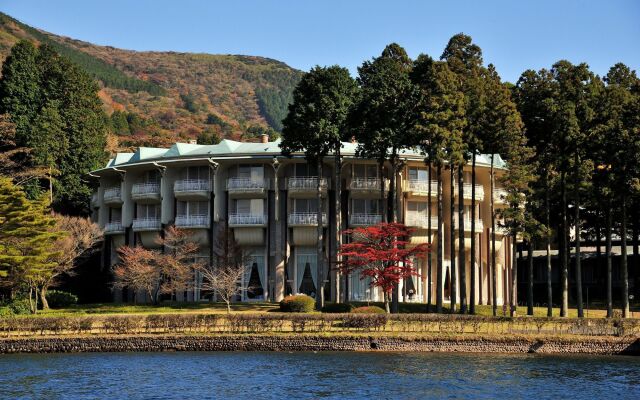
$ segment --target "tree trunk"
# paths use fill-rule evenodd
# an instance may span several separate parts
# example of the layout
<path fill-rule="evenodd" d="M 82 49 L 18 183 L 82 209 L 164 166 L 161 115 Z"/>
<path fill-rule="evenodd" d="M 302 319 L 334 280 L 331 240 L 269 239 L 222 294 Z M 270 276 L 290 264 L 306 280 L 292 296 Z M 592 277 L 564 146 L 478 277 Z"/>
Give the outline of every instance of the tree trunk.
<path fill-rule="evenodd" d="M 569 257 L 568 240 L 567 200 L 566 191 L 566 183 L 565 172 L 561 171 L 561 212 L 562 234 L 562 239 L 561 243 L 562 249 L 562 269 L 561 284 L 562 288 L 561 299 L 561 304 L 560 317 L 568 317 L 568 261 Z"/>
<path fill-rule="evenodd" d="M 609 203 L 606 209 L 605 244 L 606 263 L 607 271 L 607 283 L 606 287 L 607 297 L 607 318 L 613 318 L 612 284 L 612 245 L 611 241 L 612 237 L 612 219 L 611 214 L 610 205 Z"/>
<path fill-rule="evenodd" d="M 324 267 L 323 234 L 323 222 L 322 213 L 323 209 L 322 204 L 322 187 L 321 182 L 323 174 L 323 162 L 322 157 L 319 157 L 317 164 L 318 177 L 317 186 L 317 234 L 318 238 L 317 247 L 317 282 L 315 304 L 316 302 L 316 310 L 320 311 L 324 305 L 324 286 L 325 274 Z"/>
<path fill-rule="evenodd" d="M 397 205 L 396 198 L 396 175 L 397 163 L 395 154 L 393 154 L 391 158 L 391 169 L 390 186 L 388 194 L 389 222 L 393 223 L 397 222 L 396 205 Z M 393 286 L 392 297 L 392 301 L 391 310 L 394 314 L 399 312 L 399 283 L 395 282 Z"/>
<path fill-rule="evenodd" d="M 638 201 L 637 198 L 633 207 L 633 234 L 633 259 L 632 268 L 631 279 L 634 283 L 634 295 L 637 295 L 638 291 L 638 285 L 639 261 L 640 253 L 639 255 L 640 247 L 639 249 L 640 224 L 639 217 L 640 219 L 640 214 L 638 211 Z"/>
<path fill-rule="evenodd" d="M 576 297 L 578 317 L 583 318 L 584 317 L 582 284 L 581 253 L 581 232 L 580 209 L 580 192 L 579 187 L 580 183 L 578 170 L 579 160 L 578 155 L 576 151 L 575 158 L 575 204 L 575 251 Z"/>
<path fill-rule="evenodd" d="M 472 152 L 472 170 L 471 181 L 472 185 L 471 216 L 470 215 L 471 221 L 470 266 L 470 283 L 469 306 L 469 314 L 475 314 L 476 294 L 475 296 L 476 288 L 476 237 L 475 224 L 476 214 L 475 205 L 476 207 L 475 196 L 476 170 L 476 152 L 474 148 Z"/>
<path fill-rule="evenodd" d="M 514 230 L 513 234 L 512 253 L 510 262 L 511 266 L 511 284 L 510 297 L 511 295 L 510 304 L 510 317 L 515 317 L 517 313 L 517 231 Z"/>
<path fill-rule="evenodd" d="M 528 240 L 528 255 L 527 259 L 528 263 L 527 296 L 527 315 L 532 316 L 534 315 L 533 303 L 533 281 L 534 273 L 533 250 L 534 248 L 532 240 Z"/>
<path fill-rule="evenodd" d="M 629 288 L 627 262 L 627 217 L 626 194 L 623 192 L 622 197 L 621 211 L 622 215 L 621 222 L 621 230 L 620 234 L 621 240 L 621 269 L 623 289 L 622 290 L 622 314 L 623 318 L 627 318 L 629 315 Z"/>
<path fill-rule="evenodd" d="M 340 266 L 341 258 L 339 251 L 342 243 L 342 236 L 341 229 L 342 231 L 341 194 L 341 174 L 342 168 L 340 150 L 340 145 L 338 145 L 334 152 L 335 153 L 334 180 L 334 196 L 336 229 L 334 241 L 335 257 L 335 265 L 336 269 Z M 336 272 L 336 276 L 334 284 L 335 292 L 335 302 L 339 303 L 341 298 L 340 293 L 340 276 L 339 272 Z"/>
<path fill-rule="evenodd" d="M 464 315 L 467 311 L 466 273 L 465 254 L 465 241 L 464 218 L 464 199 L 463 176 L 463 166 L 461 165 L 458 169 L 458 198 L 458 212 L 459 226 L 458 235 L 459 239 L 458 252 L 458 257 L 460 289 L 460 313 Z"/>
<path fill-rule="evenodd" d="M 490 203 L 491 225 L 491 255 L 492 287 L 492 312 L 493 316 L 497 316 L 497 274 L 496 261 L 495 238 L 495 223 L 494 200 L 493 194 L 494 190 L 494 182 L 495 178 L 494 173 L 494 155 L 491 153 L 490 174 Z"/>
<path fill-rule="evenodd" d="M 437 164 L 437 217 L 438 221 L 437 232 L 437 247 L 436 282 L 436 311 L 441 314 L 443 310 L 443 238 L 444 236 L 442 228 L 443 222 L 443 201 L 442 178 L 442 168 L 440 163 Z"/>
<path fill-rule="evenodd" d="M 456 313 L 457 289 L 456 287 L 457 283 L 456 263 L 455 248 L 455 240 L 456 232 L 454 228 L 455 214 L 455 192 L 454 188 L 455 178 L 455 173 L 453 164 L 450 164 L 450 237 L 450 272 L 451 281 L 450 279 L 451 286 L 450 313 Z"/>
<path fill-rule="evenodd" d="M 40 290 L 40 294 L 42 306 L 43 311 L 44 310 L 48 310 L 49 308 L 48 302 L 46 298 L 47 288 L 47 287 L 43 285 Z"/>
<path fill-rule="evenodd" d="M 546 235 L 546 256 L 547 278 L 547 316 L 552 317 L 553 308 L 552 289 L 552 271 L 551 248 L 551 235 L 550 231 Z M 545 210 L 546 228 L 550 230 L 550 211 L 549 176 L 547 171 L 546 179 L 545 198 Z"/>
<path fill-rule="evenodd" d="M 390 295 L 386 292 L 384 292 L 383 298 L 384 300 L 385 310 L 387 314 L 390 314 L 389 296 Z"/>
<path fill-rule="evenodd" d="M 428 195 L 427 204 L 428 208 L 427 213 L 428 218 L 427 225 L 427 230 L 429 249 L 430 250 L 427 256 L 427 305 L 426 309 L 427 313 L 431 312 L 432 292 L 432 248 L 432 240 L 431 211 L 432 203 L 431 194 L 432 196 L 431 183 L 432 179 L 431 172 L 431 163 L 429 160 L 428 167 Z"/>
<path fill-rule="evenodd" d="M 225 300 L 226 305 L 227 309 L 227 313 L 229 314 L 231 313 L 230 302 L 229 300 Z"/>

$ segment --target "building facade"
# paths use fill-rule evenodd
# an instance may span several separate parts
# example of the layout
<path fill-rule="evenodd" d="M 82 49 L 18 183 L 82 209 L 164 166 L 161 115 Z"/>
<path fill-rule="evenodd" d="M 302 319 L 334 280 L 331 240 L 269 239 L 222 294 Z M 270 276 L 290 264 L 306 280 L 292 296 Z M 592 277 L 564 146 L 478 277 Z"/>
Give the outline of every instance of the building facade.
<path fill-rule="evenodd" d="M 341 151 L 340 200 L 342 217 L 337 221 L 335 184 L 334 180 L 335 157 L 329 156 L 323 164 L 323 176 L 318 177 L 316 166 L 307 163 L 302 153 L 284 157 L 277 141 L 270 142 L 265 139 L 260 143 L 247 143 L 225 140 L 216 145 L 200 145 L 193 143 L 178 143 L 169 148 L 140 148 L 134 153 L 119 153 L 105 167 L 90 174 L 99 184 L 91 202 L 93 219 L 105 230 L 103 262 L 107 268 L 119 263 L 117 249 L 124 245 L 157 248 L 157 238 L 171 225 L 189 230 L 193 239 L 201 245 L 200 258 L 212 260 L 216 228 L 226 225 L 233 230 L 234 238 L 250 257 L 251 265 L 242 284 L 251 283 L 252 290 L 239 295 L 238 301 L 278 301 L 288 294 L 304 293 L 315 295 L 320 284 L 325 284 L 327 300 L 380 301 L 383 294 L 357 275 L 341 276 L 332 267 L 324 279 L 317 276 L 317 250 L 318 246 L 317 213 L 319 206 L 323 211 L 325 260 L 335 260 L 335 237 L 344 229 L 375 224 L 382 221 L 383 204 L 378 165 L 374 161 L 355 157 L 356 144 L 345 142 Z M 400 286 L 400 301 L 426 302 L 429 289 L 434 303 L 436 294 L 436 246 L 443 247 L 443 291 L 446 303 L 451 293 L 451 241 L 450 204 L 463 202 L 465 210 L 466 287 L 469 295 L 471 262 L 470 257 L 471 235 L 476 234 L 476 303 L 491 304 L 491 272 L 487 267 L 490 256 L 490 200 L 493 196 L 495 208 L 504 206 L 504 192 L 497 183 L 493 194 L 490 190 L 489 156 L 477 156 L 475 199 L 476 215 L 475 232 L 471 232 L 470 212 L 472 196 L 470 164 L 464 170 L 463 199 L 458 199 L 458 189 L 451 198 L 448 172 L 443 171 L 443 225 L 437 226 L 437 182 L 434 169 L 428 169 L 420 152 L 405 151 L 401 155 L 403 166 L 396 178 L 398 220 L 415 229 L 411 244 L 432 242 L 432 252 L 423 259 L 413 261 L 420 275 L 405 280 Z M 498 305 L 508 298 L 511 239 L 498 227 L 496 233 Z M 210 295 L 195 289 L 179 295 L 177 300 L 190 301 L 208 300 Z M 114 291 L 114 301 L 130 301 L 133 295 L 124 291 Z M 497 177 L 504 172 L 504 163 L 497 155 L 493 161 Z M 385 197 L 389 191 L 390 167 L 383 170 Z M 431 284 L 428 288 L 428 257 L 432 257 Z M 317 194 L 318 178 L 322 188 L 322 202 L 318 205 Z M 443 243 L 437 241 L 437 229 L 443 230 Z"/>

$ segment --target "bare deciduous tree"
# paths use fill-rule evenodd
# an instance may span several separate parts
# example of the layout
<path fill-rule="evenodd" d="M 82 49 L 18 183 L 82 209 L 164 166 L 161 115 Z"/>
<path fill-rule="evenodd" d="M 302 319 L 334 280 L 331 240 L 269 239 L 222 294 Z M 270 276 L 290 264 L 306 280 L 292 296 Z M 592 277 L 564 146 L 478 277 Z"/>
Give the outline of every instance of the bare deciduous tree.
<path fill-rule="evenodd" d="M 246 274 L 250 259 L 243 250 L 237 243 L 227 227 L 221 227 L 217 233 L 214 248 L 214 259 L 212 265 L 203 264 L 198 266 L 198 270 L 202 274 L 203 280 L 201 285 L 201 289 L 211 291 L 218 295 L 227 305 L 227 312 L 231 313 L 230 303 L 234 296 L 250 288 L 240 284 L 242 277 Z"/>
<path fill-rule="evenodd" d="M 118 251 L 121 261 L 114 269 L 114 276 L 115 280 L 113 286 L 119 289 L 130 288 L 136 292 L 143 291 L 156 303 L 160 288 L 161 270 L 158 264 L 158 252 L 140 247 L 133 247 L 123 246 Z"/>

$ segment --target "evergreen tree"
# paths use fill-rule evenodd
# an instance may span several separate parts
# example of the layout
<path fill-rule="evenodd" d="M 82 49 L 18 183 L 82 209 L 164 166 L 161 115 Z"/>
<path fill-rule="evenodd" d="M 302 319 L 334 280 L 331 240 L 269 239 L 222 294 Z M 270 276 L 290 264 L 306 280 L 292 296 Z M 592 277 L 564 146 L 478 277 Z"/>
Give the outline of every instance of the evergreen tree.
<path fill-rule="evenodd" d="M 309 73 L 305 74 L 294 91 L 294 100 L 289 109 L 289 113 L 283 122 L 284 126 L 281 147 L 283 154 L 288 155 L 298 151 L 304 151 L 307 160 L 316 164 L 318 173 L 317 200 L 318 204 L 317 215 L 318 242 L 317 253 L 318 279 L 319 285 L 316 298 L 316 307 L 319 311 L 324 305 L 324 278 L 328 272 L 325 267 L 323 244 L 322 191 L 323 163 L 329 152 L 338 152 L 341 147 L 348 114 L 355 100 L 357 88 L 347 69 L 336 66 L 330 67 L 315 67 Z"/>

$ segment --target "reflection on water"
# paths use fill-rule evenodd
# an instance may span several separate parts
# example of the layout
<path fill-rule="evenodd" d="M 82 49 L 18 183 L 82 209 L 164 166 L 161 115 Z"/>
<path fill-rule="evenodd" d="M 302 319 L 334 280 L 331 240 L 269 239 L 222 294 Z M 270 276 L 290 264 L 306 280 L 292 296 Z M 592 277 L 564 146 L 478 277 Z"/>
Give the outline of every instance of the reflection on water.
<path fill-rule="evenodd" d="M 209 398 L 341 398 L 362 398 L 366 397 L 415 399 L 436 398 L 573 398 L 619 398 L 640 399 L 640 358 L 620 357 L 466 354 L 420 353 L 416 354 L 400 353 L 188 353 L 108 353 L 29 355 L 0 355 L 0 398 Z"/>

